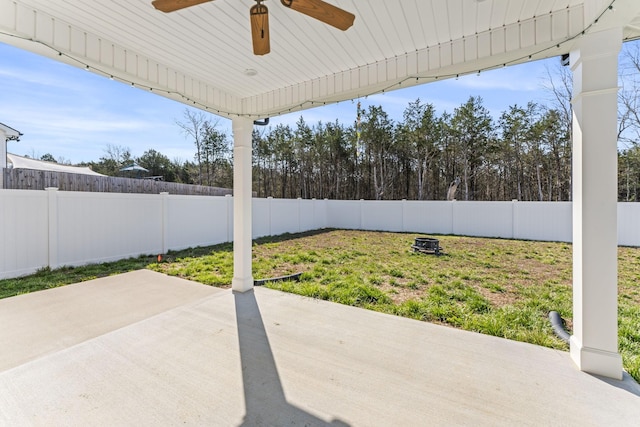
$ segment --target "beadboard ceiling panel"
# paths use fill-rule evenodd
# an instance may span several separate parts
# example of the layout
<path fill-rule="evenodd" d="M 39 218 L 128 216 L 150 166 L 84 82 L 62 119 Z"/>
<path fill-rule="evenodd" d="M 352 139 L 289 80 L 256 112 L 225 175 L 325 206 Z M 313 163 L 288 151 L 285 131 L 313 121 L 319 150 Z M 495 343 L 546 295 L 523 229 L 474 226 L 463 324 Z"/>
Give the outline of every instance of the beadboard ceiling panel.
<path fill-rule="evenodd" d="M 326 0 L 331 4 L 352 12 L 356 17 L 353 27 L 343 32 L 285 7 L 276 0 L 267 0 L 263 3 L 269 8 L 271 52 L 263 56 L 252 55 L 249 12 L 254 0 L 216 0 L 167 14 L 154 10 L 150 0 L 0 0 L 0 40 L 60 60 L 226 117 L 241 115 L 262 118 L 356 97 L 444 78 L 488 68 L 567 53 L 582 32 L 595 31 L 594 21 L 599 20 L 599 26 L 624 26 L 624 36 L 629 39 L 640 38 L 640 1 L 634 0 L 452 0 Z"/>

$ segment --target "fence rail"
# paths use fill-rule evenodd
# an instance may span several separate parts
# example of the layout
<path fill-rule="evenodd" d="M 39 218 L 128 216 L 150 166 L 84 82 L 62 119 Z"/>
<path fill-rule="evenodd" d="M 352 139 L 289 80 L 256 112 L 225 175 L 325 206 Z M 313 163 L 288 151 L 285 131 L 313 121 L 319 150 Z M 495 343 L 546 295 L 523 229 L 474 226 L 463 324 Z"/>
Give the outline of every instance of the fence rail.
<path fill-rule="evenodd" d="M 162 192 L 168 192 L 172 194 L 213 196 L 223 196 L 232 193 L 232 189 L 159 181 L 118 177 L 98 176 L 26 169 L 4 169 L 4 189 L 25 190 L 43 190 L 50 187 L 55 187 L 62 191 L 70 191 L 114 193 L 158 194 Z"/>
<path fill-rule="evenodd" d="M 227 242 L 233 239 L 233 198 L 163 194 L 137 194 L 72 192 L 50 189 L 46 191 L 0 190 L 0 279 L 30 274 L 43 267 L 53 268 L 111 261 L 139 255 L 164 253 L 168 251 Z M 253 238 L 327 228 L 374 230 L 431 234 L 447 234 L 570 242 L 572 238 L 572 204 L 568 202 L 460 202 L 432 201 L 351 201 L 254 198 L 252 232 Z M 618 241 L 619 245 L 640 246 L 640 203 L 618 203 Z"/>

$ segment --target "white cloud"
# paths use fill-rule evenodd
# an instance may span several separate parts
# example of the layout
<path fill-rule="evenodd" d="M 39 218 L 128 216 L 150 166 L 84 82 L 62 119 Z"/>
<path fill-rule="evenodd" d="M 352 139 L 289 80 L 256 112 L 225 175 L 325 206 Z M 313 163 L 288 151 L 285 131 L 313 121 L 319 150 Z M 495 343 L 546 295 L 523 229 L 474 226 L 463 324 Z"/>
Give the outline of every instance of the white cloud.
<path fill-rule="evenodd" d="M 456 80 L 450 81 L 450 84 L 471 89 L 484 91 L 497 90 L 501 90 L 523 92 L 533 92 L 539 90 L 540 86 L 535 78 L 522 76 L 516 73 L 510 74 L 505 73 L 495 74 L 490 74 L 493 72 L 485 72 L 479 76 L 475 75 L 469 75 L 463 76 Z"/>
<path fill-rule="evenodd" d="M 83 135 L 99 133 L 111 133 L 139 131 L 143 131 L 152 127 L 152 123 L 123 115 L 119 115 L 108 111 L 90 111 L 62 106 L 58 107 L 51 105 L 42 106 L 35 103 L 35 105 L 16 105 L 0 107 L 0 115 L 5 121 L 10 123 L 26 135 L 27 133 L 46 134 L 53 136 L 60 136 Z M 162 125 L 161 121 L 157 122 Z"/>
<path fill-rule="evenodd" d="M 18 89 L 22 92 L 26 91 L 34 93 L 42 93 L 43 89 L 50 91 L 52 90 L 58 93 L 61 91 L 72 91 L 76 93 L 86 90 L 86 86 L 76 78 L 68 78 L 68 73 L 57 70 L 57 67 L 46 67 L 33 69 L 24 67 L 19 68 L 10 66 L 4 66 L 0 65 L 0 78 L 7 80 L 13 83 L 5 89 Z"/>

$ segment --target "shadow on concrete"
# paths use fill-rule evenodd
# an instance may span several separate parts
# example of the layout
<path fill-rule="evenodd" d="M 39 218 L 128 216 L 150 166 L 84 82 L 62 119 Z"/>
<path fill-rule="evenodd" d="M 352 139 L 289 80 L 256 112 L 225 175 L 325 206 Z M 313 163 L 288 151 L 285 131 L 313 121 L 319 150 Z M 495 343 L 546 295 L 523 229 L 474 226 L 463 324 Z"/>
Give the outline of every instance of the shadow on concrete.
<path fill-rule="evenodd" d="M 598 375 L 592 374 L 593 377 L 598 379 L 612 386 L 628 392 L 637 396 L 640 397 L 640 385 L 627 372 L 623 372 L 623 376 L 622 380 L 618 380 Z"/>
<path fill-rule="evenodd" d="M 241 361 L 246 412 L 242 426 L 276 426 L 291 425 L 314 426 L 332 426 L 345 427 L 349 425 L 339 420 L 327 422 L 287 402 L 269 341 L 255 296 L 254 290 L 243 293 L 234 292 L 234 296 L 240 356 Z"/>

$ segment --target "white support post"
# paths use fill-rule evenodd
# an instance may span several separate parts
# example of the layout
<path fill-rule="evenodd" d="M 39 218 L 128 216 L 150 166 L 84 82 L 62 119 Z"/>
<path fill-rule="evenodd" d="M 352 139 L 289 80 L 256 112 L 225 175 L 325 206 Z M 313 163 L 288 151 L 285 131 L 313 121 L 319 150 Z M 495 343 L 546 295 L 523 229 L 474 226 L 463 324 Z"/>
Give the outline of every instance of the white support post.
<path fill-rule="evenodd" d="M 234 144 L 234 163 L 233 196 L 234 219 L 233 232 L 234 264 L 234 276 L 232 280 L 232 290 L 240 292 L 245 292 L 253 289 L 252 262 L 252 140 L 253 120 L 245 118 L 236 118 L 232 121 Z"/>
<path fill-rule="evenodd" d="M 617 379 L 622 379 L 622 360 L 618 352 L 617 307 L 617 131 L 618 54 L 621 47 L 622 30 L 618 28 L 587 35 L 578 42 L 577 49 L 571 52 L 571 66 L 573 73 L 573 310 L 573 335 L 570 340 L 570 354 L 580 370 Z"/>

